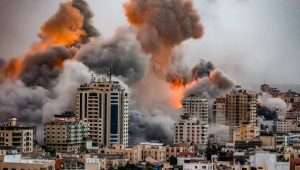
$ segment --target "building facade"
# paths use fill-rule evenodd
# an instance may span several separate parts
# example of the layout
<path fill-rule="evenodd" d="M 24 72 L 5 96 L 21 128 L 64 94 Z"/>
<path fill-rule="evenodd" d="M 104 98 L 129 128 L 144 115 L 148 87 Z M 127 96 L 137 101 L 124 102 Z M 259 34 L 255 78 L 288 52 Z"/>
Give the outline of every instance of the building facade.
<path fill-rule="evenodd" d="M 250 92 L 238 86 L 226 95 L 226 122 L 230 129 L 230 133 L 231 139 L 233 136 L 233 131 L 241 126 L 241 124 L 246 124 L 244 123 L 252 124 L 256 127 L 257 109 L 257 94 L 253 92 Z"/>
<path fill-rule="evenodd" d="M 190 117 L 195 117 L 203 124 L 208 124 L 208 100 L 199 96 L 193 95 L 187 97 L 182 100 L 182 115 L 184 115 Z"/>
<path fill-rule="evenodd" d="M 89 136 L 89 129 L 88 124 L 82 121 L 78 120 L 77 119 L 74 113 L 70 112 L 66 112 L 62 114 L 54 116 L 54 120 L 46 124 L 44 129 L 45 133 L 45 143 L 47 147 L 47 148 L 55 150 L 57 152 L 73 152 L 77 153 L 81 151 L 84 147 L 85 141 Z"/>
<path fill-rule="evenodd" d="M 122 156 L 130 162 L 135 164 L 142 161 L 145 161 L 150 158 L 151 159 L 161 162 L 165 162 L 167 159 L 167 149 L 168 147 L 163 145 L 162 143 L 154 143 L 144 142 L 146 143 L 141 143 L 137 145 L 135 145 L 131 148 L 126 148 L 122 145 L 113 145 L 110 147 L 100 149 L 100 153 L 106 156 L 106 157 L 114 155 L 120 155 Z"/>
<path fill-rule="evenodd" d="M 214 123 L 220 125 L 226 125 L 226 99 L 223 97 L 219 97 L 221 98 L 216 98 L 215 102 L 214 100 L 213 109 Z"/>
<path fill-rule="evenodd" d="M 203 144 L 207 144 L 208 140 L 208 124 L 202 124 L 195 118 L 190 118 L 186 119 L 181 119 L 176 122 L 175 127 L 175 136 L 174 143 L 177 144 L 184 143 Z"/>
<path fill-rule="evenodd" d="M 0 169 L 3 170 L 44 170 L 54 170 L 55 168 L 55 160 L 39 159 L 26 159 L 21 157 L 23 156 L 19 155 L 6 155 L 4 158 L 4 160 L 0 162 Z"/>
<path fill-rule="evenodd" d="M 35 129 L 34 127 L 26 126 L 22 126 L 17 124 L 17 119 L 15 118 L 11 118 L 8 122 L 1 126 L 0 127 L 0 146 L 6 146 L 15 148 L 19 152 L 24 153 L 28 153 L 33 152 L 35 136 Z"/>
<path fill-rule="evenodd" d="M 208 100 L 200 97 L 198 96 L 189 96 L 182 100 L 182 113 L 180 117 L 175 124 L 175 135 L 174 142 L 175 144 L 184 143 L 203 144 L 207 144 L 208 140 Z"/>
<path fill-rule="evenodd" d="M 76 112 L 79 116 L 80 119 L 89 124 L 90 129 L 89 133 L 94 145 L 100 147 L 108 146 L 114 144 L 122 144 L 126 146 L 128 145 L 128 94 L 126 88 L 117 81 L 113 81 L 109 78 L 102 78 L 101 80 L 93 81 L 88 84 L 84 84 L 79 87 L 77 92 L 76 101 Z"/>
<path fill-rule="evenodd" d="M 260 133 L 258 132 L 260 132 L 258 127 L 253 124 L 244 123 L 246 124 L 244 124 L 242 123 L 239 128 L 235 129 L 233 133 L 233 142 L 238 141 L 250 141 L 254 139 L 260 135 Z"/>

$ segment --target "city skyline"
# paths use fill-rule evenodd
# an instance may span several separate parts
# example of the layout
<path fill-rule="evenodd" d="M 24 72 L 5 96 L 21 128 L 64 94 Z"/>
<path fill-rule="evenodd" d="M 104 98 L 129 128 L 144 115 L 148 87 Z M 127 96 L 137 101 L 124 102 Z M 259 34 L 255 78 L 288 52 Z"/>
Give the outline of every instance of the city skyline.
<path fill-rule="evenodd" d="M 88 0 L 57 0 L 42 2 L 35 0 L 1 0 L 0 5 L 0 17 L 3 27 L 1 32 L 0 57 L 0 170 L 11 170 L 37 169 L 62 170 L 197 170 L 256 170 L 296 170 L 300 168 L 300 93 L 299 65 L 300 45 L 299 32 L 300 2 L 296 0 L 230 0 L 226 1 L 220 0 L 114 0 L 110 1 Z"/>

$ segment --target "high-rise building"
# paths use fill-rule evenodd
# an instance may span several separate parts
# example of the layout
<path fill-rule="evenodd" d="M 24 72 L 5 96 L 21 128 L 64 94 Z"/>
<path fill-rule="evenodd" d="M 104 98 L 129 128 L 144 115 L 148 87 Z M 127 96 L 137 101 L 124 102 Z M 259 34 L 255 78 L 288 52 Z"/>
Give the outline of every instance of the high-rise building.
<path fill-rule="evenodd" d="M 30 126 L 24 126 L 17 124 L 17 119 L 15 118 L 11 118 L 8 122 L 3 125 L 0 126 L 0 146 L 7 146 L 12 147 L 23 153 L 28 153 L 33 152 L 34 143 L 35 137 L 35 128 Z"/>
<path fill-rule="evenodd" d="M 213 120 L 214 118 L 213 122 L 216 124 L 221 125 L 226 125 L 226 99 L 223 97 L 219 97 L 221 98 L 216 98 L 215 102 L 214 100 L 213 109 Z"/>
<path fill-rule="evenodd" d="M 191 117 L 196 117 L 200 122 L 204 124 L 208 124 L 208 100 L 199 96 L 194 95 L 190 95 L 182 100 L 182 104 L 183 108 L 182 109 L 182 115 L 183 115 Z"/>
<path fill-rule="evenodd" d="M 65 112 L 65 113 L 58 115 L 54 115 L 54 120 L 50 122 L 45 125 L 45 143 L 47 147 L 47 148 L 55 150 L 57 152 L 70 152 L 77 153 L 81 151 L 84 147 L 85 141 L 89 136 L 89 129 L 88 124 L 82 121 L 78 120 L 75 114 L 71 112 Z"/>
<path fill-rule="evenodd" d="M 208 100 L 200 97 L 199 96 L 191 95 L 193 96 L 189 96 L 182 100 L 182 104 L 183 106 L 182 110 L 182 114 L 179 120 L 178 119 L 175 125 L 175 136 L 174 143 L 178 144 L 179 143 L 186 143 L 203 144 L 207 144 L 208 140 Z"/>
<path fill-rule="evenodd" d="M 97 81 L 93 80 L 88 84 L 84 84 L 79 87 L 77 92 L 76 101 L 76 112 L 79 116 L 80 119 L 89 124 L 89 133 L 94 145 L 100 147 L 109 146 L 113 144 L 122 144 L 126 146 L 128 145 L 128 93 L 124 86 L 120 82 L 116 81 L 113 81 L 109 78 L 103 77 Z"/>
<path fill-rule="evenodd" d="M 234 129 L 239 128 L 242 123 L 247 123 L 252 124 L 256 126 L 256 121 L 257 115 L 256 110 L 257 112 L 257 94 L 253 92 L 250 92 L 246 90 L 241 88 L 242 87 L 238 86 L 226 95 L 226 122 L 230 129 L 230 136 L 233 137 L 233 133 Z"/>

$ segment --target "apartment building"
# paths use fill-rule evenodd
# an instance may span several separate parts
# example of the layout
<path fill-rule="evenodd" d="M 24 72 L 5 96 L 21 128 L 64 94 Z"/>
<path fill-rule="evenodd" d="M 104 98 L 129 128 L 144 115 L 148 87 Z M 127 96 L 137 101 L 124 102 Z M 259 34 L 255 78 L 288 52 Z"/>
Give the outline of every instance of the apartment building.
<path fill-rule="evenodd" d="M 203 144 L 207 144 L 208 140 L 208 100 L 198 96 L 192 95 L 187 97 L 182 100 L 182 113 L 180 117 L 175 124 L 175 133 L 174 142 L 175 144 L 184 143 Z"/>
<path fill-rule="evenodd" d="M 84 122 L 77 119 L 75 114 L 71 112 L 65 112 L 65 113 L 58 115 L 54 115 L 54 120 L 46 124 L 45 125 L 45 143 L 48 149 L 52 149 L 56 151 L 57 152 L 73 152 L 77 153 L 81 151 L 84 147 L 85 141 L 89 136 L 89 129 L 88 124 Z"/>
<path fill-rule="evenodd" d="M 87 123 L 90 127 L 89 132 L 94 146 L 103 147 L 108 146 L 114 144 L 122 144 L 127 147 L 128 143 L 128 93 L 125 87 L 118 81 L 112 81 L 111 78 L 103 77 L 97 80 L 93 79 L 90 83 L 81 85 L 77 90 L 76 103 L 76 112 L 80 119 Z"/>
<path fill-rule="evenodd" d="M 226 125 L 226 99 L 223 97 L 219 97 L 221 98 L 216 98 L 213 105 L 213 111 L 214 123 L 220 125 Z"/>
<path fill-rule="evenodd" d="M 256 121 L 257 115 L 256 110 L 257 112 L 257 94 L 253 92 L 251 92 L 241 88 L 240 86 L 236 86 L 230 93 L 226 94 L 226 122 L 230 129 L 230 133 L 231 139 L 233 136 L 233 131 L 237 128 L 239 128 L 242 123 L 247 123 L 252 124 L 256 127 Z"/>
<path fill-rule="evenodd" d="M 24 153 L 28 153 L 33 152 L 35 136 L 35 128 L 30 126 L 24 126 L 17 123 L 17 119 L 15 118 L 11 118 L 8 122 L 0 126 L 0 146 L 4 146 L 16 148 L 18 152 Z"/>

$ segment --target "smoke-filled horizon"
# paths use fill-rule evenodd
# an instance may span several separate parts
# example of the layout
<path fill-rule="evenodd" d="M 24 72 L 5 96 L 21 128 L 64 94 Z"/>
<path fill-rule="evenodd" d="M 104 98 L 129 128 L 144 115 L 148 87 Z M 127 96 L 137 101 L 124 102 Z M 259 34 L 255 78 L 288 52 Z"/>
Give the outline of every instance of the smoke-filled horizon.
<path fill-rule="evenodd" d="M 74 99 L 76 95 L 76 91 L 80 84 L 88 82 L 89 73 L 97 74 L 105 74 L 110 66 L 112 76 L 126 85 L 131 93 L 130 104 L 130 122 L 131 143 L 136 143 L 148 140 L 158 140 L 169 143 L 172 141 L 172 129 L 175 121 L 178 116 L 178 110 L 181 106 L 181 101 L 186 95 L 195 94 L 210 98 L 215 98 L 230 89 L 233 83 L 219 70 L 210 62 L 201 59 L 193 65 L 187 66 L 182 62 L 186 56 L 179 50 L 182 43 L 190 39 L 202 39 L 204 27 L 201 22 L 201 18 L 196 11 L 192 2 L 188 0 L 146 0 L 128 0 L 123 4 L 124 14 L 127 18 L 128 25 L 117 27 L 109 38 L 101 37 L 101 31 L 97 30 L 92 23 L 93 13 L 85 0 L 70 0 L 60 4 L 56 12 L 41 24 L 38 35 L 39 39 L 30 45 L 24 54 L 10 58 L 1 58 L 0 77 L 0 93 L 6 97 L 0 99 L 0 111 L 3 115 L 2 120 L 14 116 L 28 123 L 35 123 L 38 127 L 51 120 L 54 114 L 58 114 L 68 110 L 74 110 Z M 159 125 L 163 121 L 164 125 Z M 43 134 L 40 129 L 39 134 Z M 155 133 L 159 129 L 160 133 Z"/>
<path fill-rule="evenodd" d="M 194 94 L 205 97 L 210 100 L 222 95 L 236 83 L 245 84 L 248 80 L 246 76 L 252 75 L 251 71 L 260 64 L 251 65 L 240 62 L 247 51 L 244 46 L 249 44 L 234 45 L 234 49 L 229 49 L 236 37 L 228 37 L 227 41 L 215 46 L 218 43 L 222 42 L 224 32 L 218 30 L 214 41 L 210 40 L 211 31 L 215 31 L 219 26 L 213 27 L 207 20 L 207 9 L 203 9 L 204 15 L 199 10 L 192 0 L 133 0 L 116 1 L 122 6 L 116 6 L 117 14 L 124 17 L 123 22 L 108 33 L 106 29 L 109 12 L 100 20 L 92 14 L 102 7 L 101 4 L 90 1 L 78 0 L 72 0 L 58 4 L 56 10 L 38 25 L 37 39 L 28 44 L 24 52 L 10 57 L 2 56 L 0 61 L 0 111 L 5 118 L 13 115 L 25 121 L 39 125 L 50 120 L 54 114 L 74 109 L 74 99 L 78 85 L 89 81 L 90 73 L 99 74 L 107 73 L 108 67 L 112 67 L 112 76 L 125 83 L 131 93 L 130 114 L 130 121 L 131 144 L 148 140 L 160 140 L 164 142 L 171 142 L 174 122 L 178 116 L 181 105 L 181 101 L 186 95 Z M 212 8 L 217 5 L 223 5 L 219 0 L 202 2 L 204 7 Z M 247 0 L 234 0 L 229 3 L 247 4 L 252 2 Z M 6 5 L 18 6 L 12 2 L 3 1 L 2 7 Z M 228 53 L 240 58 L 232 61 Z M 90 6 L 92 2 L 100 6 L 95 10 L 95 5 Z M 252 60 L 257 58 L 246 55 L 248 59 Z M 34 3 L 37 9 L 41 8 L 38 3 Z M 217 65 L 212 60 L 215 56 Z M 112 7 L 117 4 L 106 4 Z M 96 29 L 95 23 L 100 23 Z M 258 48 L 256 52 L 261 52 Z M 23 31 L 22 35 L 27 33 Z"/>

